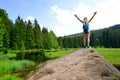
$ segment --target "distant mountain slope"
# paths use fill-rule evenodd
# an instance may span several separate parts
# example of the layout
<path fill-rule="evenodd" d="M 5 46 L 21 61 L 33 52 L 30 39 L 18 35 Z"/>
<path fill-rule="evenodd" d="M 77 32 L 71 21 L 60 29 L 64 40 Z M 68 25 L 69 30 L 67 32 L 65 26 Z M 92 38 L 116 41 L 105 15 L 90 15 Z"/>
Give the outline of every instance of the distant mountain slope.
<path fill-rule="evenodd" d="M 113 48 L 120 48 L 120 24 L 116 24 L 116 25 L 111 26 L 107 28 L 102 29 L 94 30 L 91 31 L 90 44 L 92 47 L 98 47 Z M 83 34 L 81 33 L 75 33 L 77 34 L 73 34 L 66 36 L 60 37 L 58 38 L 58 42 L 60 45 L 60 47 L 65 48 L 72 48 L 83 47 Z"/>
<path fill-rule="evenodd" d="M 92 30 L 91 33 L 96 32 L 98 33 L 105 30 L 120 30 L 120 24 L 116 24 L 116 25 L 111 26 L 107 28 L 100 29 L 96 30 Z M 68 35 L 68 37 L 73 36 L 71 37 L 81 36 L 83 34 L 81 33 L 78 33 L 74 34 Z"/>

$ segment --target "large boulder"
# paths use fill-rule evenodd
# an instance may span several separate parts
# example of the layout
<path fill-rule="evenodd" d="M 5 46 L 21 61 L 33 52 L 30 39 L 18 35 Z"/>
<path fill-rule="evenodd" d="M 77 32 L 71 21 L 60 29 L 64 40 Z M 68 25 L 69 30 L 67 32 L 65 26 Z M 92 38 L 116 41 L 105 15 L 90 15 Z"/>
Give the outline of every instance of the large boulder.
<path fill-rule="evenodd" d="M 98 54 L 98 52 L 97 52 L 91 48 L 87 49 L 81 49 L 77 51 L 60 58 L 52 60 L 50 60 L 41 64 L 36 67 L 36 69 L 29 74 L 28 73 L 27 80 L 120 80 L 120 74 L 119 70 L 118 70 L 110 63 Z"/>

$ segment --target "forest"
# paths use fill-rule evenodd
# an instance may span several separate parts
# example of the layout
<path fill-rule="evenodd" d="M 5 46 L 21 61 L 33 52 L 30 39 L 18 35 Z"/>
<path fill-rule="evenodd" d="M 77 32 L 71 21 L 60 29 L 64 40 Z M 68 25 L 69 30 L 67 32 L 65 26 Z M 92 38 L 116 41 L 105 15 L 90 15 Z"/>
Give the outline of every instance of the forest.
<path fill-rule="evenodd" d="M 66 48 L 75 48 L 82 47 L 83 45 L 83 38 L 82 33 L 75 34 L 66 36 L 63 36 L 57 37 L 53 31 L 52 30 L 48 31 L 48 29 L 44 27 L 43 26 L 42 30 L 37 20 L 35 19 L 33 24 L 30 20 L 28 21 L 24 21 L 19 15 L 16 19 L 14 23 L 13 22 L 11 19 L 10 20 L 7 13 L 4 9 L 0 9 L 0 44 L 1 50 L 6 50 L 10 49 L 15 50 L 21 50 L 38 49 L 46 49 L 51 50 L 49 49 Z M 118 25 L 114 25 L 108 28 L 96 30 L 91 31 L 91 43 L 90 43 L 92 47 L 98 47 L 115 48 L 119 48 L 120 46 L 120 24 L 116 24 Z"/>
<path fill-rule="evenodd" d="M 42 49 L 40 48 L 48 49 L 55 48 L 55 49 L 59 47 L 57 40 L 57 38 L 53 31 L 52 30 L 48 31 L 48 29 L 44 27 L 41 29 L 40 25 L 39 25 L 37 20 L 35 19 L 33 24 L 30 20 L 28 21 L 24 21 L 19 15 L 17 18 L 14 24 L 12 20 L 8 18 L 8 15 L 5 10 L 1 9 L 0 10 L 0 45 L 1 49 L 8 50 L 6 49 L 19 50 L 23 50 L 27 49 L 25 50 L 34 49 Z"/>
<path fill-rule="evenodd" d="M 97 30 L 93 30 L 91 31 L 90 44 L 92 47 L 96 47 L 111 48 L 120 48 L 120 24 L 116 24 L 116 25 L 111 26 L 107 28 Z M 83 38 L 82 33 L 76 33 L 78 34 L 74 34 L 62 37 L 58 37 L 58 42 L 60 46 L 60 47 L 67 48 L 74 48 L 83 47 Z"/>

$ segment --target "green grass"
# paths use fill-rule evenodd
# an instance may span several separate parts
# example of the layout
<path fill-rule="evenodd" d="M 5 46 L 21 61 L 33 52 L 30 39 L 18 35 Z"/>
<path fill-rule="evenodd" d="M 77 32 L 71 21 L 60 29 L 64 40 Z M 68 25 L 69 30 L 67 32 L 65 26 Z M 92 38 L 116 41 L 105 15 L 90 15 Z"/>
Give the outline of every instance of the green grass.
<path fill-rule="evenodd" d="M 10 75 L 7 75 L 0 77 L 0 80 L 21 80 L 21 79 L 15 76 L 8 74 Z"/>
<path fill-rule="evenodd" d="M 100 53 L 100 55 L 101 55 L 114 65 L 119 65 L 120 67 L 120 48 L 96 48 L 94 49 Z"/>
<path fill-rule="evenodd" d="M 0 74 L 3 73 L 11 73 L 23 70 L 25 70 L 25 68 L 30 67 L 35 65 L 35 63 L 31 61 L 27 60 L 15 61 L 17 60 L 0 60 Z"/>
<path fill-rule="evenodd" d="M 18 80 L 17 79 L 15 76 L 12 75 L 5 75 L 7 73 L 8 74 L 12 72 L 21 71 L 21 72 L 25 70 L 23 69 L 27 69 L 27 67 L 35 65 L 35 63 L 31 63 L 31 61 L 21 60 L 16 60 L 18 61 L 14 60 L 8 60 L 10 59 L 9 58 L 14 58 L 16 55 L 16 50 L 15 52 L 9 51 L 12 53 L 8 54 L 10 53 L 4 55 L 3 54 L 1 58 L 0 56 L 0 76 L 1 74 L 0 80 L 14 80 L 16 78 L 15 80 Z M 101 56 L 102 55 L 104 57 L 110 62 L 114 65 L 118 65 L 119 68 L 120 66 L 120 48 L 95 48 L 95 50 L 99 52 Z M 69 49 L 65 49 L 51 50 L 49 51 L 45 50 L 45 57 L 47 57 L 47 59 L 50 59 L 48 60 L 58 58 L 70 53 L 71 53 L 81 48 L 71 48 Z M 34 52 L 37 50 L 29 50 L 26 52 Z M 3 59 L 6 58 L 7 58 L 9 59 Z M 11 79 L 8 78 L 13 78 L 13 79 Z M 4 75 L 6 76 L 1 76 Z M 23 72 L 22 74 L 24 74 Z M 7 78 L 9 79 L 5 79 Z"/>
<path fill-rule="evenodd" d="M 77 48 L 72 48 L 70 49 L 65 49 L 67 50 L 64 49 L 60 50 L 62 49 L 55 51 L 45 52 L 45 56 L 49 59 L 53 59 L 61 57 L 65 55 L 73 52 L 79 49 Z"/>

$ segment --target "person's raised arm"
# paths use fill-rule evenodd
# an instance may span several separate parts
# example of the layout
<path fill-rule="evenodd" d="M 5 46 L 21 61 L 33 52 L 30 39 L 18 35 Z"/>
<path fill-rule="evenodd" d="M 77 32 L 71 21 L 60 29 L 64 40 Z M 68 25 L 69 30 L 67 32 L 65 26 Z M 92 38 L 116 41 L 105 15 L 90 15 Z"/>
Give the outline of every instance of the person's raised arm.
<path fill-rule="evenodd" d="M 95 12 L 94 12 L 93 16 L 91 18 L 88 22 L 92 22 L 91 21 L 94 17 L 96 15 L 97 11 Z"/>
<path fill-rule="evenodd" d="M 84 22 L 80 19 L 78 17 L 75 13 L 74 16 L 82 23 Z"/>

